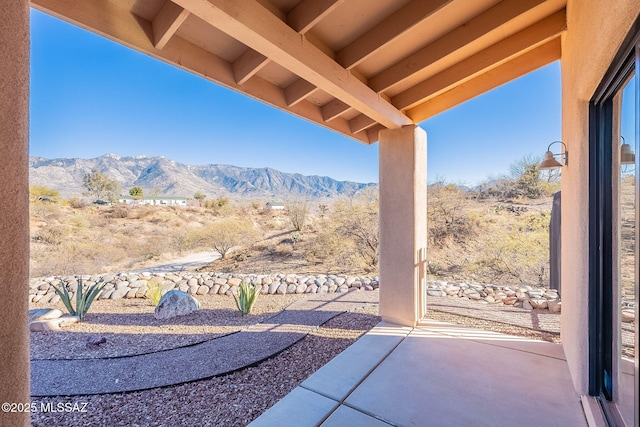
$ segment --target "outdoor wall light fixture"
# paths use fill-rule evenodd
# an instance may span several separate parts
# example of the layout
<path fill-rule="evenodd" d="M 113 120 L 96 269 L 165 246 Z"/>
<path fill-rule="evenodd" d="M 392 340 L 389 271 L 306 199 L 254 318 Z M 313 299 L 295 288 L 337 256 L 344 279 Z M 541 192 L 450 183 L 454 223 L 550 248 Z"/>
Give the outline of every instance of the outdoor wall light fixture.
<path fill-rule="evenodd" d="M 560 168 L 564 166 L 568 165 L 568 155 L 567 148 L 565 143 L 561 141 L 555 141 L 549 144 L 547 152 L 545 153 L 543 161 L 538 165 L 537 170 L 548 170 Z M 555 144 L 562 144 L 562 151 L 557 154 L 552 153 L 551 146 Z M 556 156 L 560 156 L 560 161 L 556 160 Z"/>
<path fill-rule="evenodd" d="M 635 164 L 635 154 L 632 150 L 630 145 L 626 143 L 624 137 L 621 136 L 622 143 L 620 147 L 620 164 Z"/>

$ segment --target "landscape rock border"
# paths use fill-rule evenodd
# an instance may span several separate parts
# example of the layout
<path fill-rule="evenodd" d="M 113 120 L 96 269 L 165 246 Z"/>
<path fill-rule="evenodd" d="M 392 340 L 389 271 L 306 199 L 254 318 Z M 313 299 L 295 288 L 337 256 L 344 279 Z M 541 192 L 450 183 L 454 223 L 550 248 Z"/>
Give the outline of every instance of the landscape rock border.
<path fill-rule="evenodd" d="M 59 297 L 55 292 L 52 285 L 65 286 L 72 296 L 77 288 L 78 279 L 81 278 L 85 286 L 101 282 L 107 283 L 97 299 L 144 298 L 150 282 L 158 283 L 164 293 L 176 289 L 195 296 L 207 294 L 228 295 L 237 295 L 240 283 L 244 281 L 261 287 L 261 294 L 343 293 L 357 290 L 370 291 L 378 289 L 380 285 L 378 276 L 321 275 L 273 274 L 265 275 L 205 272 L 191 272 L 157 273 L 142 272 L 95 275 L 71 276 L 54 276 L 32 279 L 29 288 L 29 302 L 51 304 L 59 302 Z M 459 297 L 487 304 L 509 305 L 527 310 L 546 309 L 554 313 L 561 312 L 561 301 L 558 291 L 544 287 L 526 286 L 508 286 L 489 284 L 457 283 L 442 281 L 428 281 L 426 291 L 429 297 Z"/>

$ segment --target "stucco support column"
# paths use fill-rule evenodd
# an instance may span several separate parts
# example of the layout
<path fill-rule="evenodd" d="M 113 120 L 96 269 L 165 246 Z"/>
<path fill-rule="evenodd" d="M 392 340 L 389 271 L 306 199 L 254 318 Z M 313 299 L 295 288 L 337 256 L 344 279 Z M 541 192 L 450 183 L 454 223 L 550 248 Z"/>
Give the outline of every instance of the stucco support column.
<path fill-rule="evenodd" d="M 2 15 L 0 22 L 0 201 L 0 316 L 0 403 L 28 403 L 30 397 L 29 386 L 28 281 L 29 247 L 28 163 L 29 61 L 29 0 L 0 0 Z M 29 412 L 8 413 L 0 410 L 0 426 L 29 426 Z"/>
<path fill-rule="evenodd" d="M 414 326 L 425 313 L 424 289 L 426 278 L 426 241 L 427 237 L 426 222 L 426 132 L 414 125 L 396 129 L 385 129 L 379 133 L 380 239 L 380 312 L 383 320 L 404 325 Z"/>

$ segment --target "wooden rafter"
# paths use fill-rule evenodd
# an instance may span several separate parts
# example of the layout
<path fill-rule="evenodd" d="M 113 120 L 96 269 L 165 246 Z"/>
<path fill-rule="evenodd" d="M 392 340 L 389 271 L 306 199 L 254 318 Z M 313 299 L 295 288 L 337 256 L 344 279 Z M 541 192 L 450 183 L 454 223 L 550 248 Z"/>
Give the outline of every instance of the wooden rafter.
<path fill-rule="evenodd" d="M 297 32 L 301 34 L 308 32 L 311 28 L 336 9 L 345 0 L 302 0 L 298 5 L 287 14 L 286 20 L 287 24 Z"/>
<path fill-rule="evenodd" d="M 350 120 L 349 121 L 349 125 L 352 133 L 356 134 L 357 133 L 367 129 L 375 125 L 377 123 L 370 118 L 362 114 L 361 114 L 356 117 Z"/>
<path fill-rule="evenodd" d="M 503 0 L 503 1 L 421 49 L 396 63 L 369 79 L 369 85 L 375 92 L 382 92 L 412 76 L 429 65 L 449 55 L 487 33 L 501 26 L 534 7 L 545 1 L 543 0 Z"/>
<path fill-rule="evenodd" d="M 367 116 L 389 128 L 396 128 L 413 123 L 410 119 L 388 102 L 379 96 L 366 85 L 352 76 L 349 72 L 311 43 L 304 43 L 299 34 L 256 2 L 248 0 L 229 2 L 222 0 L 174 0 L 174 2 L 206 22 L 291 71 L 310 83 L 351 106 Z"/>
<path fill-rule="evenodd" d="M 308 82 L 303 79 L 298 79 L 287 87 L 285 89 L 285 96 L 288 106 L 292 106 L 298 103 L 316 91 L 317 87 Z"/>
<path fill-rule="evenodd" d="M 239 91 L 265 103 L 311 121 L 365 143 L 371 143 L 366 133 L 352 134 L 347 120 L 339 117 L 329 123 L 325 122 L 321 108 L 317 105 L 304 100 L 291 107 L 287 106 L 284 91 L 276 85 L 256 76 L 241 86 L 236 83 L 231 64 L 214 54 L 177 36 L 161 50 L 156 49 L 153 43 L 152 23 L 134 15 L 130 11 L 133 1 L 113 0 L 32 0 L 32 6 L 44 12 L 58 17 L 129 47 L 227 87 Z"/>
<path fill-rule="evenodd" d="M 513 80 L 561 58 L 561 45 L 560 38 L 558 37 L 534 49 L 459 85 L 446 92 L 408 110 L 407 114 L 417 123 L 427 119 L 437 114 Z"/>
<path fill-rule="evenodd" d="M 268 58 L 250 48 L 244 51 L 233 63 L 233 68 L 236 81 L 240 85 L 244 84 L 247 80 L 253 76 L 269 62 Z"/>
<path fill-rule="evenodd" d="M 380 49 L 415 26 L 420 23 L 451 2 L 453 0 L 435 0 L 431 1 L 419 0 L 414 0 L 409 3 L 370 29 L 361 36 L 344 48 L 337 52 L 336 57 L 339 63 L 345 68 L 350 69 L 356 66 Z"/>
<path fill-rule="evenodd" d="M 408 109 L 426 100 L 487 70 L 503 63 L 558 36 L 566 30 L 566 12 L 562 10 L 503 40 L 427 79 L 393 97 L 391 101 L 398 109 Z"/>
<path fill-rule="evenodd" d="M 358 37 L 338 53 L 309 29 L 349 0 L 301 0 L 290 12 L 285 13 L 268 0 L 168 0 L 160 3 L 154 17 L 152 7 L 140 0 L 32 0 L 32 6 L 144 53 L 365 143 L 376 142 L 381 129 L 398 127 L 419 122 L 478 95 L 560 58 L 560 36 L 567 26 L 564 10 L 557 12 L 555 0 L 503 0 L 395 64 L 387 64 L 385 70 L 375 76 L 363 75 L 357 68 L 345 69 L 359 63 L 401 36 L 408 26 L 423 22 L 428 10 L 445 7 L 449 0 L 398 1 L 402 6 L 384 20 L 366 29 L 358 29 Z M 204 47 L 191 31 L 178 32 L 182 25 L 191 25 L 190 14 L 237 41 L 229 46 L 244 44 L 248 49 L 231 62 Z M 466 55 L 460 60 L 435 74 L 390 98 L 386 90 L 378 92 L 380 87 L 391 87 L 407 78 L 417 81 L 416 72 L 426 77 L 432 64 L 454 53 L 461 57 L 462 49 Z M 270 60 L 299 77 L 295 81 L 269 72 L 262 76 L 260 71 Z M 505 32 L 511 34 L 481 51 L 475 50 L 475 41 L 486 36 L 493 39 Z M 328 94 L 334 99 L 321 106 L 316 104 L 317 100 L 326 99 Z M 308 99 L 315 91 L 323 91 L 313 102 Z M 198 23 L 195 30 L 203 32 L 202 23 Z M 231 41 L 222 36 L 221 46 Z M 541 19 L 543 9 L 551 16 Z M 531 24 L 534 15 L 540 21 Z M 288 81 L 286 87 L 277 81 Z"/>
<path fill-rule="evenodd" d="M 166 0 L 152 22 L 153 33 L 154 37 L 154 44 L 157 49 L 163 49 L 170 39 L 176 32 L 189 15 L 189 12 L 169 0 Z"/>
<path fill-rule="evenodd" d="M 347 104 L 339 100 L 335 99 L 326 104 L 322 108 L 322 112 L 324 121 L 328 122 L 338 117 L 346 112 L 351 110 L 351 107 Z"/>
<path fill-rule="evenodd" d="M 274 11 L 273 5 L 266 0 L 264 0 L 260 3 L 281 20 L 285 21 L 300 34 L 304 34 L 323 18 L 333 11 L 343 0 L 304 0 L 300 3 L 291 11 L 286 16 L 278 11 Z M 234 70 L 236 70 L 236 79 L 239 84 L 243 84 L 267 64 L 270 60 L 252 49 L 248 48 L 234 64 Z M 300 79 L 301 83 L 306 80 Z M 309 94 L 313 92 L 312 89 Z"/>

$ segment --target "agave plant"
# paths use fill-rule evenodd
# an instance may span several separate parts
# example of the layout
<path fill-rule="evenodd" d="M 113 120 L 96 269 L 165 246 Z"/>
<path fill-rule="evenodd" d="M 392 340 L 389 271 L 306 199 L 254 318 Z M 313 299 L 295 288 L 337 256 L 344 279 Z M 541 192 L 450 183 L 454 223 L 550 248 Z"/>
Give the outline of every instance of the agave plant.
<path fill-rule="evenodd" d="M 106 283 L 96 283 L 90 286 L 85 290 L 82 283 L 82 279 L 79 279 L 75 299 L 75 309 L 73 306 L 71 300 L 71 296 L 64 285 L 59 288 L 53 285 L 55 291 L 59 296 L 69 312 L 73 316 L 77 316 L 81 322 L 83 320 L 93 301 L 104 287 Z"/>
<path fill-rule="evenodd" d="M 255 303 L 260 292 L 260 288 L 254 285 L 252 285 L 246 282 L 242 282 L 239 287 L 238 295 L 234 297 L 238 310 L 244 315 L 250 314 L 252 308 Z"/>

